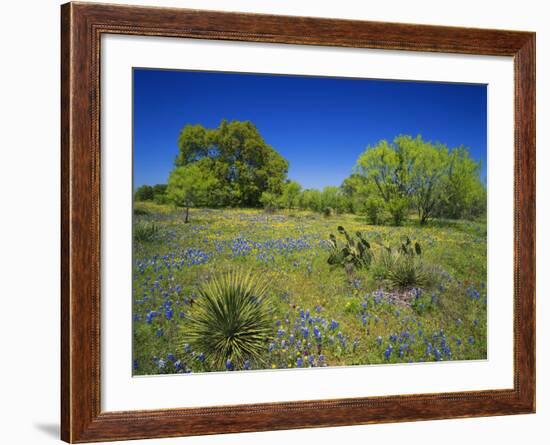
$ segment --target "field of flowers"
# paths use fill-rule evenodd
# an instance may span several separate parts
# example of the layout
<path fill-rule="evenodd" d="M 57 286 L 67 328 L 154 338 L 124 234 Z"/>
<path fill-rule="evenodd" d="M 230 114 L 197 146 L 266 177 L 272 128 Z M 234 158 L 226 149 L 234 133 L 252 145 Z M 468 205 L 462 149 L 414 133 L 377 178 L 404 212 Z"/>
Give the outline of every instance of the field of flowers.
<path fill-rule="evenodd" d="M 486 224 L 482 222 L 460 221 L 434 221 L 425 227 L 413 223 L 400 227 L 368 225 L 364 217 L 356 215 L 325 216 L 309 212 L 267 214 L 260 210 L 228 209 L 190 209 L 190 223 L 184 224 L 183 212 L 167 206 L 138 202 L 135 206 L 134 224 L 154 224 L 155 230 L 147 239 L 134 238 L 133 291 L 133 375 L 144 375 L 214 371 L 205 360 L 204 353 L 181 341 L 181 330 L 199 297 L 198 288 L 221 271 L 240 268 L 269 281 L 269 304 L 273 318 L 271 338 L 265 343 L 265 352 L 261 362 L 245 363 L 244 369 L 296 368 L 432 361 L 485 359 L 487 352 L 486 243 Z M 349 274 L 342 268 L 331 268 L 327 261 L 329 254 L 328 238 L 342 225 L 351 233 L 361 231 L 367 240 L 391 244 L 405 236 L 421 244 L 425 261 L 437 267 L 437 282 L 428 287 L 397 291 L 380 278 L 376 261 L 370 268 Z M 228 361 L 225 369 L 233 370 L 232 362 Z M 373 244 L 374 255 L 382 247 Z"/>

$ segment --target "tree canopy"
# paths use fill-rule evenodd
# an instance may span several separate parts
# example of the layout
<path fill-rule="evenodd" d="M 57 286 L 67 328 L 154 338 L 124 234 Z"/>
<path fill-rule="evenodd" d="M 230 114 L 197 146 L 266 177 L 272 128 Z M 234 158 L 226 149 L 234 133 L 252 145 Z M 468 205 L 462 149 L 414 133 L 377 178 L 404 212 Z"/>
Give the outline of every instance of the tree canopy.
<path fill-rule="evenodd" d="M 486 212 L 486 188 L 480 177 L 481 164 L 472 158 L 467 147 L 449 148 L 443 144 L 426 141 L 420 136 L 399 135 L 391 143 L 383 139 L 373 146 L 368 146 L 359 156 L 349 176 L 338 186 L 326 186 L 321 190 L 303 188 L 298 182 L 287 179 L 289 163 L 276 150 L 265 142 L 255 125 L 248 121 L 224 121 L 217 128 L 206 128 L 201 125 L 185 125 L 180 132 L 178 139 L 178 153 L 167 184 L 145 185 L 138 188 L 135 193 L 136 200 L 163 203 L 170 202 L 186 209 L 186 220 L 190 207 L 263 207 L 268 210 L 283 209 L 307 209 L 329 215 L 333 212 L 365 214 L 371 223 L 379 224 L 389 220 L 396 225 L 402 224 L 414 210 L 421 225 L 431 218 L 438 217 L 455 219 L 479 217 Z"/>
<path fill-rule="evenodd" d="M 206 128 L 201 125 L 186 125 L 181 131 L 178 138 L 179 151 L 175 161 L 175 168 L 186 166 L 206 159 L 210 160 L 209 167 L 218 181 L 219 192 L 217 198 L 217 205 L 224 206 L 254 207 L 260 205 L 260 198 L 264 192 L 280 194 L 286 179 L 288 168 L 288 162 L 272 147 L 265 142 L 255 125 L 249 121 L 229 121 L 223 120 L 217 128 Z"/>
<path fill-rule="evenodd" d="M 385 202 L 388 210 L 396 222 L 402 219 L 402 214 L 407 206 L 416 209 L 420 223 L 424 224 L 429 218 L 438 215 L 454 218 L 469 217 L 483 212 L 486 193 L 485 188 L 479 177 L 480 164 L 471 158 L 464 146 L 450 150 L 444 145 L 424 141 L 421 137 L 397 136 L 391 144 L 384 140 L 372 147 L 368 147 L 359 157 L 353 172 L 364 180 L 358 186 L 358 191 L 368 195 L 376 195 Z"/>
<path fill-rule="evenodd" d="M 177 167 L 171 172 L 168 180 L 167 195 L 170 200 L 177 206 L 186 208 L 186 213 L 185 222 L 188 222 L 189 216 L 189 207 L 194 206 L 203 206 L 213 201 L 215 195 L 218 188 L 219 182 L 212 172 L 210 168 L 208 160 L 203 160 Z"/>

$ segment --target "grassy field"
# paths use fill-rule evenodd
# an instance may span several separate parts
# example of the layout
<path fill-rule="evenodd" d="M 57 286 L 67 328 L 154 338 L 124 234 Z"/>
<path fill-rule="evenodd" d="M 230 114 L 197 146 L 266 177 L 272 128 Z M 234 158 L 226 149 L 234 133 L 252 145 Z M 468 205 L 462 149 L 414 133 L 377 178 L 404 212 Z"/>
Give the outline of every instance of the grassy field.
<path fill-rule="evenodd" d="M 195 350 L 181 341 L 181 329 L 197 298 L 197 288 L 220 271 L 242 268 L 270 281 L 269 302 L 273 315 L 272 339 L 266 343 L 263 364 L 249 363 L 250 369 L 285 368 L 480 359 L 486 359 L 486 222 L 454 221 L 433 221 L 423 228 L 413 221 L 402 227 L 368 225 L 364 217 L 356 215 L 325 216 L 307 212 L 267 214 L 260 210 L 236 209 L 190 209 L 190 224 L 184 224 L 183 211 L 149 203 L 136 203 L 134 225 L 154 222 L 157 230 L 148 240 L 134 240 L 133 289 L 133 366 L 135 375 L 178 373 L 211 371 L 199 350 Z M 424 289 L 392 290 L 381 276 L 377 258 L 380 248 L 373 240 L 393 245 L 405 235 L 422 246 L 423 261 L 433 266 L 436 280 Z M 349 274 L 342 268 L 331 268 L 327 263 L 329 233 L 337 234 L 337 226 L 344 226 L 351 234 L 361 230 L 373 246 L 375 260 L 370 268 Z"/>

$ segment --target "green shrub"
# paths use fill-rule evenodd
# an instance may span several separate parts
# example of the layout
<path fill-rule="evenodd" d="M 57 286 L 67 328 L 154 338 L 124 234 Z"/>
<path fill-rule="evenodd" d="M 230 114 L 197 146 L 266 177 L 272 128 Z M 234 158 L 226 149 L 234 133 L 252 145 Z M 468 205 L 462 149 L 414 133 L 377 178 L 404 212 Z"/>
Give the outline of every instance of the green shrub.
<path fill-rule="evenodd" d="M 427 284 L 428 280 L 425 269 L 419 257 L 411 257 L 400 255 L 395 255 L 391 264 L 388 270 L 387 279 L 392 288 L 407 289 L 418 287 L 422 288 Z"/>
<path fill-rule="evenodd" d="M 370 224 L 377 225 L 381 223 L 383 219 L 383 215 L 385 208 L 385 204 L 383 200 L 379 198 L 375 197 L 369 197 L 365 203 L 365 210 L 367 215 L 367 219 Z"/>
<path fill-rule="evenodd" d="M 135 241 L 144 242 L 148 242 L 153 240 L 159 231 L 158 226 L 154 223 L 144 222 L 140 222 L 134 225 L 134 231 L 133 235 Z"/>
<path fill-rule="evenodd" d="M 356 232 L 355 237 L 350 236 L 342 226 L 338 226 L 337 230 L 345 239 L 345 243 L 340 244 L 334 235 L 330 234 L 328 243 L 330 250 L 330 254 L 327 261 L 330 266 L 339 266 L 344 267 L 349 274 L 355 269 L 369 268 L 372 260 L 372 255 L 370 245 L 364 238 L 361 232 Z"/>
<path fill-rule="evenodd" d="M 328 217 L 330 217 L 334 215 L 334 209 L 331 207 L 325 207 L 323 210 L 323 216 Z"/>
<path fill-rule="evenodd" d="M 260 198 L 260 202 L 263 206 L 265 211 L 268 213 L 272 213 L 276 211 L 279 207 L 279 201 L 280 197 L 275 194 L 270 192 L 263 192 Z"/>
<path fill-rule="evenodd" d="M 402 225 L 402 224 L 405 219 L 407 215 L 408 207 L 408 201 L 404 198 L 392 198 L 388 203 L 388 210 L 391 216 L 392 221 L 393 225 L 398 226 Z"/>
<path fill-rule="evenodd" d="M 421 245 L 417 242 L 412 242 L 407 236 L 401 243 L 401 244 L 395 248 L 384 246 L 378 258 L 376 270 L 378 271 L 382 278 L 386 279 L 390 287 L 400 289 L 422 288 L 431 285 L 434 281 L 432 268 L 426 266 L 423 260 Z"/>
<path fill-rule="evenodd" d="M 213 279 L 200 288 L 198 298 L 182 329 L 182 343 L 190 344 L 194 349 L 205 354 L 206 362 L 214 369 L 242 369 L 246 360 L 261 362 L 261 357 L 266 348 L 272 329 L 272 321 L 266 298 L 267 282 L 263 280 L 258 280 L 251 275 L 240 271 L 233 271 Z"/>
<path fill-rule="evenodd" d="M 144 209 L 139 207 L 135 207 L 133 211 L 134 215 L 139 216 L 145 216 L 150 214 L 150 212 Z"/>

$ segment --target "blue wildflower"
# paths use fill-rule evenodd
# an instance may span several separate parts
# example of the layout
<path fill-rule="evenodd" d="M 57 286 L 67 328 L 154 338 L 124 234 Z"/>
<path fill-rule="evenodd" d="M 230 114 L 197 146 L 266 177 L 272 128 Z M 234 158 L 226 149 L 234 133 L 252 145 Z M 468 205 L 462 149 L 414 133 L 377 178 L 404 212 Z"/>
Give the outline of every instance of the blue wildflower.
<path fill-rule="evenodd" d="M 384 354 L 386 360 L 389 360 L 392 352 L 393 350 L 393 346 L 390 344 L 385 351 Z"/>

